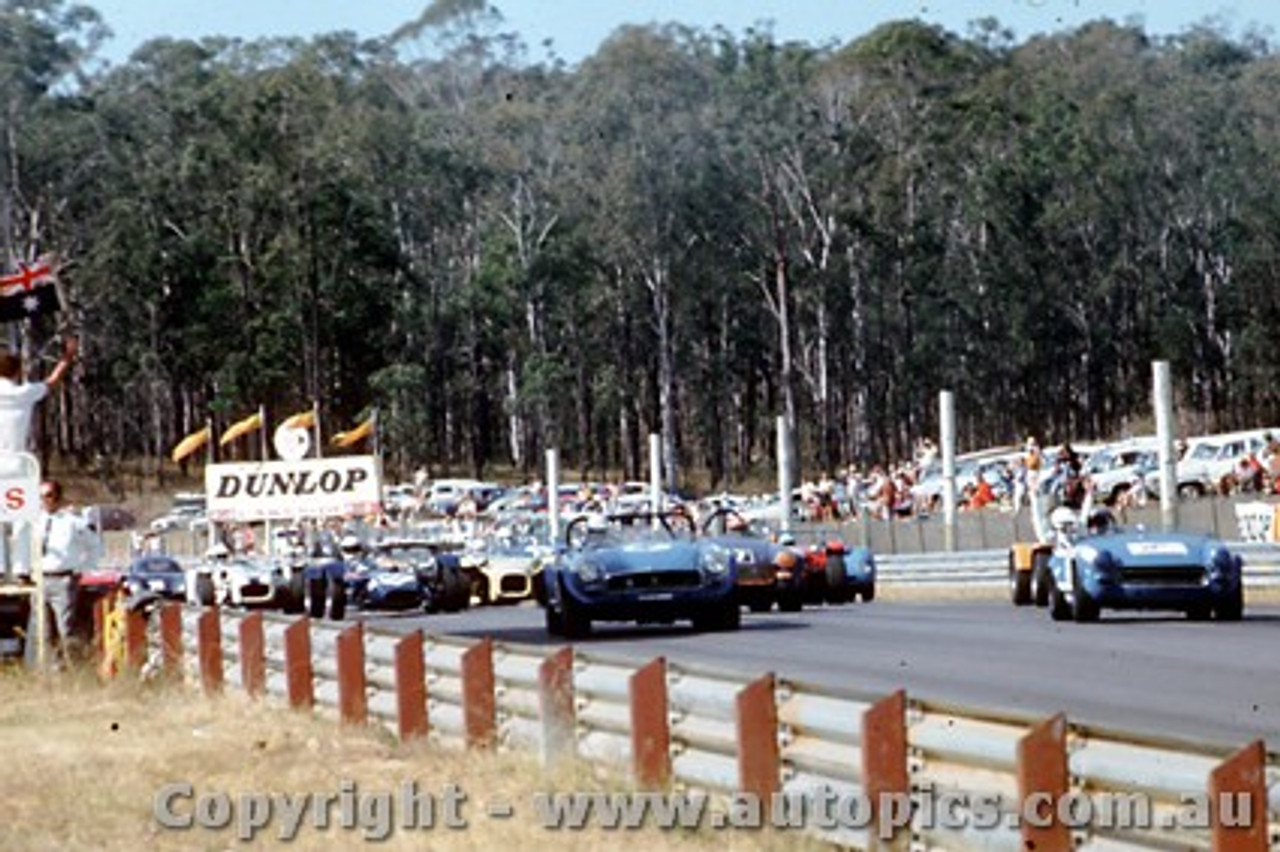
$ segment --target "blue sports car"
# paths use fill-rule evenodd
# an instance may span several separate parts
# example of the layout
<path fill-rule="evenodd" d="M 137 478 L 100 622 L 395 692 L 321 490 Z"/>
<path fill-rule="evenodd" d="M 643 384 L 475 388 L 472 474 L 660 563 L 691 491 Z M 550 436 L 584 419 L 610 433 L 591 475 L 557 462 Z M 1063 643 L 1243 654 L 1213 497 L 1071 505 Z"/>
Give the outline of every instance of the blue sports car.
<path fill-rule="evenodd" d="M 1183 611 L 1193 619 L 1241 620 L 1243 608 L 1242 558 L 1219 540 L 1207 535 L 1153 532 L 1138 528 L 1118 529 L 1105 508 L 1089 514 L 1087 528 L 1079 529 L 1076 513 L 1069 509 L 1056 509 L 1051 519 L 1057 536 L 1049 562 L 1051 577 L 1050 610 L 1053 620 L 1095 621 L 1103 609 Z"/>
<path fill-rule="evenodd" d="M 589 634 L 593 621 L 621 621 L 643 623 L 670 623 L 687 618 L 699 630 L 736 630 L 740 625 L 740 610 L 730 549 L 712 540 L 699 537 L 691 517 L 681 511 L 670 512 L 580 516 L 567 524 L 564 546 L 544 569 L 546 596 L 545 614 L 548 633 L 573 639 Z"/>

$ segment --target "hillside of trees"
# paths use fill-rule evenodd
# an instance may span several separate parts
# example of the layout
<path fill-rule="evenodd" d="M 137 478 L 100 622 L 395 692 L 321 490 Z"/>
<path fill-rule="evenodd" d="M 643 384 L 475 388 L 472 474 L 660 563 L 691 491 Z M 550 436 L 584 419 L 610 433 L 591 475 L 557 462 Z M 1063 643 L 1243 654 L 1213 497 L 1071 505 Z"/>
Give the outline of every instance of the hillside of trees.
<path fill-rule="evenodd" d="M 11 330 L 36 357 L 68 329 L 81 334 L 83 361 L 42 412 L 44 452 L 68 459 L 148 459 L 157 470 L 176 442 L 212 417 L 218 430 L 265 405 L 271 422 L 318 404 L 329 433 L 378 408 L 388 469 L 537 470 L 545 447 L 558 447 L 565 468 L 643 475 L 649 433 L 661 433 L 673 484 L 693 472 L 726 486 L 773 460 L 776 417 L 788 416 L 808 469 L 904 458 L 917 438 L 937 431 L 937 392 L 955 392 L 961 448 L 1013 442 L 1028 433 L 1083 441 L 1149 425 L 1151 360 L 1171 361 L 1183 430 L 1208 431 L 1279 421 L 1280 235 L 1280 62 L 1265 39 L 1202 28 L 1160 39 L 1110 20 L 1019 42 L 995 20 L 978 21 L 963 35 L 909 20 L 885 24 L 839 47 L 777 42 L 769 31 L 707 31 L 675 26 L 623 27 L 581 64 L 533 54 L 484 0 L 439 0 L 389 38 L 364 42 L 342 33 L 306 40 L 151 40 L 119 66 L 95 58 L 109 20 L 65 0 L 0 0 L 0 237 L 9 264 L 51 252 L 61 259 L 66 311 Z"/>

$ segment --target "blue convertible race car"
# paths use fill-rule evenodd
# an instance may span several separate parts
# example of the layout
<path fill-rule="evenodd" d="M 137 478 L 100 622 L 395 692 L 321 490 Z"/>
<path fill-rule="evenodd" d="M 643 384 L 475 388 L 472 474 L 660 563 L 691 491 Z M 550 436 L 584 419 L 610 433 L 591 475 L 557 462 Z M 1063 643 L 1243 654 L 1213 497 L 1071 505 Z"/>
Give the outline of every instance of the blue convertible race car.
<path fill-rule="evenodd" d="M 1154 532 L 1139 528 L 1129 530 L 1117 528 L 1106 508 L 1089 513 L 1087 526 L 1080 530 L 1077 512 L 1062 507 L 1051 516 L 1056 542 L 1049 558 L 1050 582 L 1050 613 L 1054 620 L 1096 621 L 1103 609 L 1183 611 L 1193 619 L 1241 620 L 1243 611 L 1242 559 L 1218 539 L 1205 535 Z"/>
<path fill-rule="evenodd" d="M 564 546 L 544 569 L 546 628 L 551 635 L 576 638 L 589 634 L 593 621 L 622 621 L 642 623 L 670 623 L 687 618 L 699 630 L 737 630 L 741 617 L 730 550 L 721 544 L 698 536 L 692 519 L 685 512 L 672 512 L 579 516 L 566 526 Z"/>

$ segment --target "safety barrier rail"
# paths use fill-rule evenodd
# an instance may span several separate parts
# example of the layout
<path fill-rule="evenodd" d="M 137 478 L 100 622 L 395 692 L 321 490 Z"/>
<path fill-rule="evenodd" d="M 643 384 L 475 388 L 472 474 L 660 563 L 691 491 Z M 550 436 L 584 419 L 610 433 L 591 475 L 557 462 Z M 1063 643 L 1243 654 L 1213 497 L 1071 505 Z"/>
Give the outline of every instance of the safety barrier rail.
<path fill-rule="evenodd" d="M 352 724 L 385 723 L 402 738 L 428 737 L 450 747 L 536 750 L 546 765 L 572 756 L 628 769 L 638 788 L 709 791 L 727 801 L 746 792 L 766 803 L 767 819 L 806 830 L 845 848 L 874 849 L 908 839 L 912 847 L 956 850 L 1064 852 L 1073 849 L 1197 849 L 1250 852 L 1280 848 L 1280 760 L 1259 740 L 1238 749 L 1071 724 L 1062 714 L 1045 719 L 988 712 L 908 697 L 903 691 L 887 696 L 830 688 L 769 674 L 754 679 L 657 658 L 643 665 L 570 646 L 556 649 L 410 633 L 267 614 L 191 609 L 172 603 L 150 620 L 135 612 L 126 618 L 126 669 L 147 665 L 168 677 L 187 677 L 211 694 L 232 684 L 252 695 L 278 695 L 294 708 L 320 711 Z"/>

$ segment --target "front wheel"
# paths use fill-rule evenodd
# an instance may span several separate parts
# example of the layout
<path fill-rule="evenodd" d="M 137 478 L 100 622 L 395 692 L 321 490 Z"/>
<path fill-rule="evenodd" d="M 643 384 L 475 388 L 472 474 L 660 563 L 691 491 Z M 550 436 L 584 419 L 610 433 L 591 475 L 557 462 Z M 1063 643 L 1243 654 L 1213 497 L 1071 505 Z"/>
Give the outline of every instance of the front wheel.
<path fill-rule="evenodd" d="M 1031 588 L 1030 592 L 1032 603 L 1038 607 L 1044 607 L 1049 605 L 1053 583 L 1049 563 L 1049 554 L 1045 551 L 1040 550 L 1033 553 L 1030 581 Z"/>
<path fill-rule="evenodd" d="M 1066 621 L 1072 619 L 1072 607 L 1056 584 L 1050 581 L 1048 592 L 1050 615 L 1053 621 Z"/>
<path fill-rule="evenodd" d="M 326 577 L 322 574 L 308 578 L 305 585 L 306 597 L 305 608 L 308 615 L 314 619 L 324 618 L 326 602 Z"/>
<path fill-rule="evenodd" d="M 1242 587 L 1237 587 L 1227 598 L 1216 606 L 1214 614 L 1217 621 L 1240 621 L 1243 616 L 1244 601 Z"/>
<path fill-rule="evenodd" d="M 330 576 L 328 580 L 329 594 L 329 617 L 335 621 L 342 621 L 345 617 L 347 602 L 347 592 L 344 580 L 340 577 Z"/>
<path fill-rule="evenodd" d="M 1091 597 L 1083 587 L 1078 572 L 1073 575 L 1072 616 L 1076 622 L 1090 622 L 1097 621 L 1100 615 L 1100 608 L 1096 600 Z"/>
<path fill-rule="evenodd" d="M 1008 565 L 1010 596 L 1014 606 L 1024 606 L 1031 603 L 1031 572 L 1018 570 L 1014 554 L 1010 552 Z"/>

